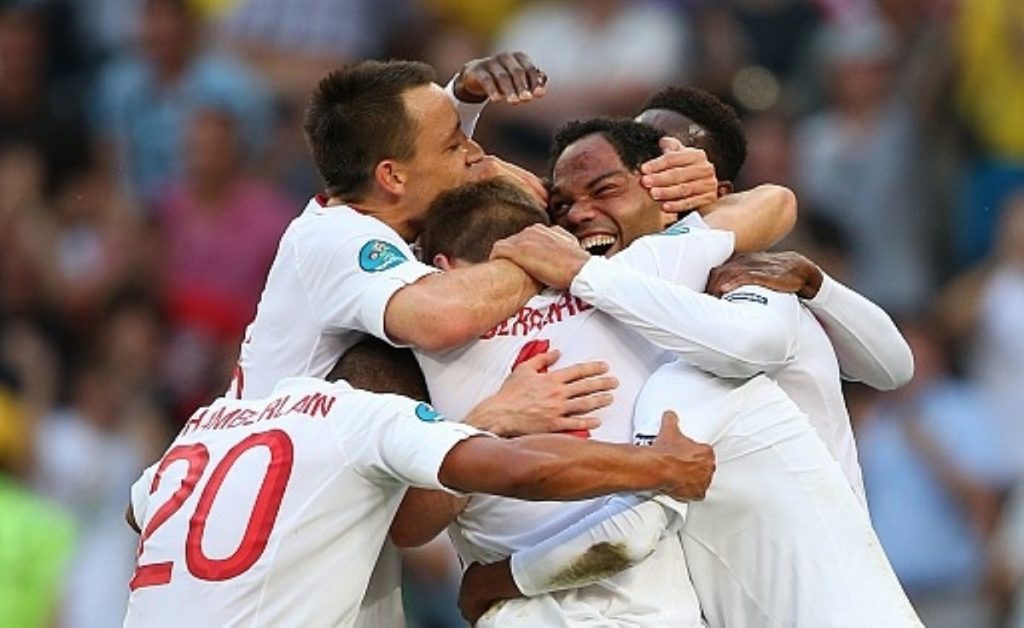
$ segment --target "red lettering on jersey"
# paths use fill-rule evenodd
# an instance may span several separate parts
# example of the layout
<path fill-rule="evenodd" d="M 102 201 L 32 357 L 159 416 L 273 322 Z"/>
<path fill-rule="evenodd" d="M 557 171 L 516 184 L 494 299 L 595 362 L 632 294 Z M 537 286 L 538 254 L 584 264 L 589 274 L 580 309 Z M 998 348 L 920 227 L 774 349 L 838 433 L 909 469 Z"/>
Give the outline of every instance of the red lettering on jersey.
<path fill-rule="evenodd" d="M 585 302 L 578 297 L 575 297 L 575 303 L 580 312 L 582 312 L 593 309 L 593 306 Z"/>
<path fill-rule="evenodd" d="M 294 404 L 288 411 L 288 413 L 298 413 L 309 414 L 308 410 L 313 397 L 313 395 L 306 395 Z"/>
<path fill-rule="evenodd" d="M 224 426 L 227 428 L 231 428 L 243 425 L 250 425 L 253 421 L 249 420 L 256 414 L 256 411 L 252 409 L 243 409 Z"/>
<path fill-rule="evenodd" d="M 326 417 L 329 413 L 336 399 L 335 395 L 322 395 L 318 394 L 310 413 L 314 417 L 318 414 L 322 417 Z"/>
<path fill-rule="evenodd" d="M 593 309 L 593 306 L 568 293 L 562 293 L 557 301 L 540 310 L 528 306 L 524 307 L 507 320 L 503 321 L 481 336 L 480 340 L 488 340 L 500 336 L 527 336 L 542 330 L 548 325 L 561 322 L 565 319 Z"/>
<path fill-rule="evenodd" d="M 196 411 L 183 427 L 179 435 L 187 434 L 188 432 L 200 429 L 201 422 L 209 410 L 208 406 Z"/>

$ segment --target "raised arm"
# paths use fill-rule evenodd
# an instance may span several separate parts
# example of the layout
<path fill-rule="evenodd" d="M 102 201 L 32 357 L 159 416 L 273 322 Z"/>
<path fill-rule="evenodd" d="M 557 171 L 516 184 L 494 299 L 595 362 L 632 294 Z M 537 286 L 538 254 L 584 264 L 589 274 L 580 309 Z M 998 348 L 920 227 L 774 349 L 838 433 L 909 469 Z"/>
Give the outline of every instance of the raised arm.
<path fill-rule="evenodd" d="M 704 220 L 710 228 L 729 231 L 735 234 L 735 251 L 740 252 L 761 251 L 770 247 L 790 232 L 795 224 L 797 215 L 797 200 L 793 192 L 787 188 L 777 185 L 765 184 L 750 190 L 726 195 L 701 211 Z"/>
<path fill-rule="evenodd" d="M 832 342 L 844 377 L 861 382 L 880 390 L 890 390 L 906 384 L 913 375 L 914 365 L 912 351 L 893 321 L 884 310 L 861 295 L 829 277 L 812 261 L 797 253 L 787 252 L 740 256 L 713 271 L 708 284 L 709 293 L 716 294 L 729 291 L 740 285 L 752 283 L 780 291 L 796 293 L 816 316 Z"/>

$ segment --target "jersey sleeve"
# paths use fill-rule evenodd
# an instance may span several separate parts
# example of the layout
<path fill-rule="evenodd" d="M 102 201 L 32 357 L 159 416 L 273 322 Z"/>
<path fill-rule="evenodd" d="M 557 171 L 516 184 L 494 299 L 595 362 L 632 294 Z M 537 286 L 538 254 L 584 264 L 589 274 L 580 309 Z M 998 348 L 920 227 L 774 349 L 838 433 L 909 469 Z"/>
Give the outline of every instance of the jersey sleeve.
<path fill-rule="evenodd" d="M 324 330 L 350 329 L 364 332 L 390 342 L 385 333 L 384 316 L 389 300 L 399 289 L 439 270 L 416 260 L 409 246 L 396 235 L 385 228 L 377 230 L 364 230 L 362 234 L 348 238 L 338 244 L 319 234 L 316 240 L 308 247 L 295 243 L 295 255 L 311 308 Z"/>
<path fill-rule="evenodd" d="M 444 88 L 445 93 L 454 105 L 460 121 L 460 127 L 463 133 L 468 137 L 472 137 L 475 131 L 475 127 L 488 101 L 486 100 L 480 103 L 467 103 L 458 99 L 454 92 L 455 77 L 453 77 Z"/>
<path fill-rule="evenodd" d="M 518 588 L 527 597 L 564 589 L 580 587 L 604 579 L 639 563 L 652 553 L 661 539 L 679 530 L 685 521 L 685 504 L 666 505 L 669 498 L 645 498 L 635 495 L 611 497 L 603 507 L 562 531 L 536 545 L 516 552 L 510 558 L 511 573 Z M 604 557 L 611 560 L 587 560 L 597 549 L 605 548 L 618 554 Z M 578 565 L 590 563 L 600 566 L 589 572 L 579 570 Z"/>
<path fill-rule="evenodd" d="M 663 232 L 637 239 L 624 250 L 611 258 L 614 263 L 621 264 L 650 276 L 658 277 L 703 293 L 711 269 L 725 262 L 733 254 L 735 239 L 731 232 L 708 228 L 698 215 L 693 213 Z"/>
<path fill-rule="evenodd" d="M 447 420 L 429 405 L 394 395 L 376 395 L 371 402 L 377 408 L 363 414 L 364 421 L 353 421 L 351 416 L 338 417 L 334 425 L 342 446 L 356 472 L 375 484 L 406 484 L 418 487 L 454 492 L 440 482 L 438 475 L 442 464 L 449 451 L 459 443 L 470 437 L 488 434 L 467 425 Z"/>
<path fill-rule="evenodd" d="M 815 315 L 826 332 L 835 349 L 841 371 L 846 378 L 861 382 L 879 390 L 890 390 L 906 384 L 913 375 L 914 367 L 913 356 L 909 346 L 892 320 L 884 310 L 860 294 L 825 275 L 817 296 L 803 302 Z"/>
<path fill-rule="evenodd" d="M 153 480 L 153 476 L 158 463 L 155 463 L 143 471 L 139 478 L 133 484 L 130 489 L 130 504 L 135 522 L 142 529 L 147 512 L 148 499 Z"/>
<path fill-rule="evenodd" d="M 603 258 L 596 257 L 586 263 L 570 287 L 574 294 L 637 332 L 658 347 L 671 352 L 691 365 L 721 377 L 746 378 L 762 372 L 774 372 L 792 360 L 796 353 L 800 303 L 794 296 L 776 293 L 757 287 L 745 287 L 720 299 L 645 274 Z"/>

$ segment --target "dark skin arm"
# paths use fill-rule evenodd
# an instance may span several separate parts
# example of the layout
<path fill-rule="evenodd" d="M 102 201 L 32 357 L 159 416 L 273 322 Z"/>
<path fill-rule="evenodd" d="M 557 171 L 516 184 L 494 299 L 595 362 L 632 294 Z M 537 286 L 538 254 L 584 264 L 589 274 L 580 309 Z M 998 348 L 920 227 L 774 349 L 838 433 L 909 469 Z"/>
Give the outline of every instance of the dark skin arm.
<path fill-rule="evenodd" d="M 692 441 L 679 432 L 677 416 L 667 411 L 663 417 L 662 427 L 653 447 L 641 448 L 628 445 L 603 443 L 562 435 L 531 435 L 509 440 L 481 437 L 468 438 L 451 449 L 439 470 L 438 479 L 446 486 L 462 492 L 478 492 L 530 500 L 577 500 L 618 492 L 656 490 L 681 500 L 698 500 L 704 497 L 714 471 L 714 452 L 709 446 Z"/>
<path fill-rule="evenodd" d="M 708 281 L 707 292 L 715 296 L 721 296 L 744 285 L 758 285 L 778 292 L 792 293 L 803 299 L 813 299 L 820 289 L 824 278 L 822 271 L 816 264 L 804 256 L 794 252 L 780 252 L 778 253 L 750 253 L 737 255 L 724 264 L 712 270 Z"/>

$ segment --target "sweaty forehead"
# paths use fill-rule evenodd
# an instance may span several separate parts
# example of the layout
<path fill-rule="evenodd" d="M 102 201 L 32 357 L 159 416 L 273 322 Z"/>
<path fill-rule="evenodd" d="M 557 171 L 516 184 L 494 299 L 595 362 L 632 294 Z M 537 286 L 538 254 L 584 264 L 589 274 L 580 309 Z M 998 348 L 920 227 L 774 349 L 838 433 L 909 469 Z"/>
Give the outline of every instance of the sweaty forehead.
<path fill-rule="evenodd" d="M 569 145 L 558 158 L 553 169 L 553 183 L 556 188 L 565 189 L 584 186 L 596 177 L 615 171 L 625 171 L 626 168 L 611 143 L 602 134 L 594 134 L 584 137 Z"/>

